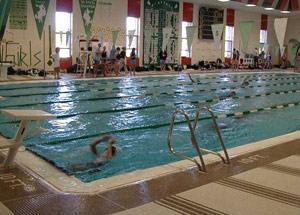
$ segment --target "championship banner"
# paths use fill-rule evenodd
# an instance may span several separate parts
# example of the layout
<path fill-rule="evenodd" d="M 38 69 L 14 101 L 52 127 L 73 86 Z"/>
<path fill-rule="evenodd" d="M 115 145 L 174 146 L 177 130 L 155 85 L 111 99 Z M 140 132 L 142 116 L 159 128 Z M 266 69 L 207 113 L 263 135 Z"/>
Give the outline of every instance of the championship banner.
<path fill-rule="evenodd" d="M 286 30 L 288 18 L 277 18 L 279 19 L 275 19 L 274 24 L 275 31 L 279 45 L 281 50 L 283 49 L 284 41 Z"/>
<path fill-rule="evenodd" d="M 164 28 L 163 31 L 163 40 L 162 51 L 165 51 L 169 41 L 170 41 L 170 37 L 172 33 L 172 28 Z"/>
<path fill-rule="evenodd" d="M 129 39 L 129 47 L 130 49 L 133 41 L 133 40 L 135 32 L 135 30 L 130 30 L 128 31 Z"/>
<path fill-rule="evenodd" d="M 220 49 L 221 48 L 220 43 L 221 45 L 221 40 L 224 28 L 224 25 L 222 24 L 213 24 L 215 25 L 211 25 L 212 30 L 213 34 L 213 36 L 215 44 L 216 49 Z"/>
<path fill-rule="evenodd" d="M 186 26 L 187 38 L 188 43 L 188 47 L 189 53 L 194 39 L 194 37 L 196 30 L 196 26 L 188 26 L 187 28 Z"/>
<path fill-rule="evenodd" d="M 42 37 L 42 35 L 46 18 L 48 10 L 50 0 L 31 0 L 31 2 L 33 10 L 34 16 L 36 23 L 39 36 L 40 40 Z"/>
<path fill-rule="evenodd" d="M 111 46 L 115 47 L 119 32 L 120 31 L 112 31 L 113 43 L 113 45 Z"/>
<path fill-rule="evenodd" d="M 4 35 L 7 22 L 8 18 L 12 3 L 12 0 L 1 0 L 0 3 L 0 41 L 2 40 Z"/>
<path fill-rule="evenodd" d="M 88 41 L 91 37 L 91 28 L 93 20 L 96 7 L 97 3 L 97 0 L 79 0 L 80 7 L 82 15 L 83 21 L 84 26 L 86 34 L 87 34 L 87 39 Z"/>
<path fill-rule="evenodd" d="M 246 53 L 248 49 L 248 45 L 252 30 L 254 22 L 253 21 L 249 21 L 247 22 L 241 22 L 239 23 L 240 29 L 242 40 L 243 45 L 242 46 L 242 50 L 245 54 Z"/>
<path fill-rule="evenodd" d="M 151 44 L 152 34 L 152 30 L 150 29 L 145 29 L 144 32 L 144 42 L 146 46 L 146 51 L 149 52 L 150 50 Z"/>

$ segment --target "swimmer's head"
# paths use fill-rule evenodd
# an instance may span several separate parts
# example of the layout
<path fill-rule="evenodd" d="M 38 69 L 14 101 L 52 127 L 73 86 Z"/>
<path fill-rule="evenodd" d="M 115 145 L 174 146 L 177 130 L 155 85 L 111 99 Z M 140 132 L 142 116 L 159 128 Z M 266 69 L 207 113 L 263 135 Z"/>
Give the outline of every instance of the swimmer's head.
<path fill-rule="evenodd" d="M 236 92 L 234 91 L 231 92 L 231 97 L 235 97 L 236 96 Z"/>
<path fill-rule="evenodd" d="M 249 86 L 249 82 L 247 81 L 245 81 L 244 85 L 247 86 Z"/>

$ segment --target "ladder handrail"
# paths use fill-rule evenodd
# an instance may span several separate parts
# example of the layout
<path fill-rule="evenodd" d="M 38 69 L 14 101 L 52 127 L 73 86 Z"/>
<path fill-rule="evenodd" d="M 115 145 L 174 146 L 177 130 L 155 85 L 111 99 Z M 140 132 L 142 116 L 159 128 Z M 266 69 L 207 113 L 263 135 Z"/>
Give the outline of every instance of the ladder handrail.
<path fill-rule="evenodd" d="M 205 110 L 209 112 L 213 120 L 218 136 L 222 147 L 226 158 L 226 161 L 224 158 L 220 153 L 214 152 L 210 150 L 204 149 L 201 148 L 201 150 L 211 154 L 213 154 L 220 157 L 222 160 L 224 164 L 226 164 L 230 165 L 230 161 L 226 147 L 221 133 L 220 129 L 216 120 L 216 118 L 212 110 L 213 109 L 211 109 L 207 107 L 201 107 L 197 112 L 194 123 L 193 128 L 193 130 L 194 134 L 199 120 L 200 115 L 203 110 Z"/>
<path fill-rule="evenodd" d="M 184 159 L 189 160 L 195 163 L 197 166 L 200 172 L 206 172 L 206 168 L 201 151 L 198 145 L 190 119 L 186 112 L 182 110 L 178 110 L 173 113 L 171 122 L 169 130 L 168 139 L 168 146 L 170 151 L 175 155 Z M 188 126 L 190 130 L 191 136 L 191 140 L 193 144 L 197 151 L 201 164 L 202 165 L 200 165 L 196 159 L 188 157 L 189 156 L 184 155 L 179 153 L 174 150 L 171 143 L 173 131 L 173 129 L 175 122 L 176 117 L 178 113 L 182 114 L 185 118 L 187 122 Z"/>

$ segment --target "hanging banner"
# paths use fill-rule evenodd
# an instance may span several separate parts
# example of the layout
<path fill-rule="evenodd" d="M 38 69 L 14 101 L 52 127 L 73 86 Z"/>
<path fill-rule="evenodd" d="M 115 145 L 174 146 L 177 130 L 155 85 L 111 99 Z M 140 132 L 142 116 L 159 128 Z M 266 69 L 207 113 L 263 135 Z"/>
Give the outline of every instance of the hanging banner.
<path fill-rule="evenodd" d="M 275 19 L 274 24 L 275 31 L 280 48 L 281 49 L 283 48 L 285 35 L 286 34 L 286 30 L 288 18 L 277 18 L 279 19 Z"/>
<path fill-rule="evenodd" d="M 113 47 L 115 47 L 116 43 L 118 37 L 119 31 L 112 31 L 113 43 Z"/>
<path fill-rule="evenodd" d="M 187 37 L 188 45 L 188 49 L 190 53 L 191 48 L 194 38 L 194 37 L 196 30 L 196 26 L 188 26 L 187 28 L 186 26 Z"/>
<path fill-rule="evenodd" d="M 104 43 L 104 34 L 101 30 L 99 33 L 99 39 L 101 44 L 103 45 Z"/>
<path fill-rule="evenodd" d="M 215 25 L 211 25 L 212 30 L 213 34 L 213 36 L 215 44 L 216 49 L 221 49 L 221 40 L 224 28 L 224 25 L 222 24 L 213 24 Z"/>
<path fill-rule="evenodd" d="M 63 41 L 63 33 L 64 32 L 60 31 L 60 41 L 61 45 Z"/>
<path fill-rule="evenodd" d="M 31 0 L 31 2 L 33 10 L 34 16 L 36 23 L 39 36 L 40 40 L 42 37 L 42 35 L 46 18 L 48 10 L 50 0 Z"/>
<path fill-rule="evenodd" d="M 246 53 L 248 49 L 248 45 L 252 30 L 254 22 L 255 21 L 249 21 L 247 22 L 241 22 L 239 23 L 240 29 L 242 40 L 242 50 L 245 54 Z"/>
<path fill-rule="evenodd" d="M 12 0 L 13 2 L 10 12 L 10 16 L 9 14 L 10 20 L 10 29 L 25 30 L 27 30 L 27 0 Z"/>
<path fill-rule="evenodd" d="M 145 29 L 144 32 L 144 43 L 146 46 L 146 52 L 150 52 L 151 43 L 152 35 L 152 30 L 150 29 Z"/>
<path fill-rule="evenodd" d="M 172 33 L 172 28 L 164 28 L 163 31 L 163 40 L 162 51 L 165 51 L 169 41 L 170 41 L 170 37 Z"/>
<path fill-rule="evenodd" d="M 0 3 L 0 41 L 2 40 L 4 35 L 8 18 L 12 3 L 12 0 L 1 0 Z"/>
<path fill-rule="evenodd" d="M 275 56 L 278 56 L 280 48 L 279 46 L 275 46 L 274 52 L 275 50 Z"/>
<path fill-rule="evenodd" d="M 133 40 L 135 32 L 135 30 L 130 30 L 128 31 L 129 39 L 129 47 L 130 49 L 133 41 Z"/>
<path fill-rule="evenodd" d="M 292 47 L 291 51 L 293 56 L 296 56 L 297 50 L 298 47 Z"/>
<path fill-rule="evenodd" d="M 67 31 L 66 34 L 66 46 L 67 46 L 71 38 L 71 31 Z"/>
<path fill-rule="evenodd" d="M 91 28 L 94 16 L 95 10 L 97 4 L 97 0 L 79 0 L 79 2 L 81 10 L 83 21 L 84 26 L 86 34 L 87 34 L 87 39 L 88 41 L 91 37 Z"/>
<path fill-rule="evenodd" d="M 281 51 L 281 57 L 284 55 L 286 47 L 284 46 L 280 49 Z"/>

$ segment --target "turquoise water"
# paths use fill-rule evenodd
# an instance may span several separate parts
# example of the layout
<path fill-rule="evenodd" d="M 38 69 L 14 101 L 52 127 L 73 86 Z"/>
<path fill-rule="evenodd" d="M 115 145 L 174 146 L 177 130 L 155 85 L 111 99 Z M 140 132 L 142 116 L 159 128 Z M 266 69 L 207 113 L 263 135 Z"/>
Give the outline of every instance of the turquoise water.
<path fill-rule="evenodd" d="M 38 136 L 27 136 L 24 145 L 30 150 L 53 162 L 59 167 L 70 172 L 84 182 L 90 182 L 101 178 L 105 178 L 120 174 L 161 165 L 181 160 L 169 152 L 167 144 L 167 137 L 172 114 L 176 109 L 184 109 L 193 120 L 197 109 L 204 106 L 211 107 L 216 115 L 234 113 L 272 106 L 300 102 L 300 93 L 294 90 L 300 90 L 300 76 L 289 74 L 252 74 L 249 79 L 251 85 L 246 88 L 241 88 L 241 83 L 246 76 L 226 75 L 193 76 L 199 80 L 200 84 L 191 84 L 187 76 L 112 79 L 108 80 L 66 81 L 55 83 L 14 84 L 0 87 L 0 95 L 7 98 L 0 103 L 0 108 L 15 109 L 40 109 L 56 115 L 59 119 L 44 122 L 43 126 L 56 134 L 42 134 Z M 229 148 L 289 133 L 300 129 L 300 106 L 295 106 L 250 114 L 240 118 L 230 117 L 218 120 L 226 146 Z M 117 139 L 116 146 L 123 148 L 109 163 L 83 171 L 75 171 L 71 168 L 72 164 L 93 162 L 96 158 L 91 152 L 88 143 L 106 134 L 111 134 Z M 198 142 L 201 147 L 217 151 L 221 149 L 211 120 L 200 120 L 196 133 Z M 173 134 L 173 144 L 176 150 L 189 156 L 197 156 L 191 144 L 189 131 L 185 123 L 180 123 L 175 126 Z M 0 132 L 12 138 L 19 124 L 0 114 Z M 237 97 L 259 95 L 266 93 L 293 91 L 289 93 L 242 99 L 227 98 L 231 91 L 235 91 Z M 222 97 L 221 101 L 198 104 L 198 100 L 208 100 Z M 103 144 L 98 148 L 103 151 L 107 146 Z M 177 121 L 183 121 L 182 117 L 178 116 Z M 174 103 L 181 103 L 177 105 L 165 106 Z M 191 104 L 181 104 L 187 102 L 196 102 Z M 209 115 L 203 113 L 203 118 Z M 35 123 L 30 127 L 34 129 Z"/>

